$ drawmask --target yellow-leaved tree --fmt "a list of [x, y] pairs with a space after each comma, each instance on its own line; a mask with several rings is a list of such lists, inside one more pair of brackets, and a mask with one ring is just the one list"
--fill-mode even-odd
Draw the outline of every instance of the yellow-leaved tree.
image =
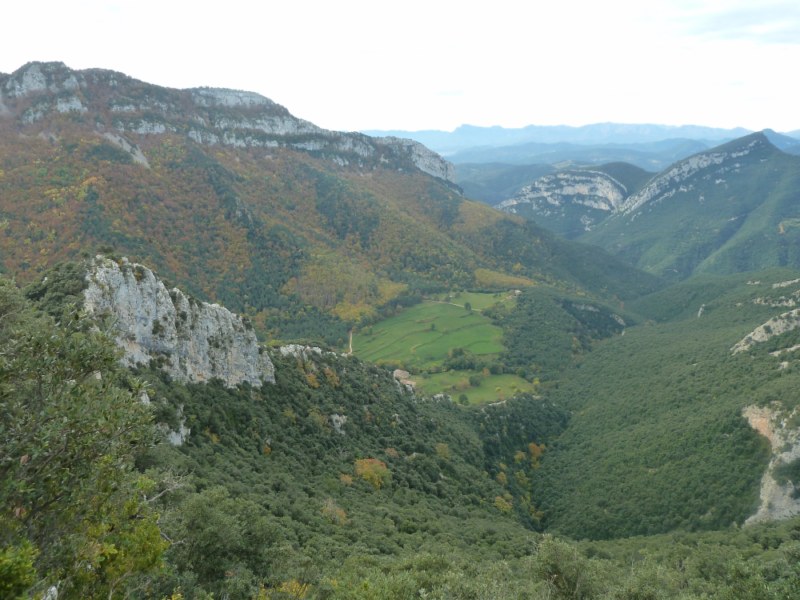
[[376, 490], [380, 488], [391, 479], [391, 474], [386, 464], [381, 460], [373, 458], [364, 458], [355, 461], [355, 474], [371, 484]]

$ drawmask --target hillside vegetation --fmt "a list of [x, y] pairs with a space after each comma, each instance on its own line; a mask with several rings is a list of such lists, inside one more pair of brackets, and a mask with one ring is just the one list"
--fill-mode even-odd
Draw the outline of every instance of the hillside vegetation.
[[[31, 64], [4, 79], [4, 102], [9, 110], [0, 117], [0, 259], [4, 272], [29, 282], [52, 264], [103, 248], [147, 264], [200, 298], [221, 303], [249, 316], [259, 331], [279, 339], [316, 339], [343, 349], [350, 326], [371, 321], [395, 306], [413, 303], [425, 292], [475, 288], [500, 289], [511, 287], [506, 280], [544, 281], [596, 293], [629, 297], [658, 287], [658, 281], [601, 252], [577, 248], [524, 221], [463, 198], [450, 182], [420, 169], [446, 174], [446, 163], [431, 153], [414, 163], [415, 155], [400, 141], [324, 131], [296, 118], [264, 97], [226, 90], [168, 90], [105, 71], [72, 71], [59, 64]], [[63, 87], [85, 110], [57, 110], [59, 90]], [[26, 90], [23, 82], [34, 80], [41, 75], [50, 87]]]
[[[83, 402], [56, 402], [57, 395], [42, 396], [42, 408], [57, 424], [67, 417], [77, 424], [104, 424], [68, 434], [66, 442], [88, 441], [52, 463], [22, 436], [2, 436], [2, 489], [6, 502], [1, 516], [3, 592], [10, 597], [39, 593], [58, 581], [59, 597], [211, 598], [457, 598], [786, 598], [797, 592], [798, 521], [725, 533], [677, 533], [667, 536], [578, 544], [533, 532], [549, 517], [535, 502], [542, 472], [561, 459], [561, 444], [570, 427], [567, 414], [550, 401], [525, 396], [477, 411], [408, 395], [383, 371], [356, 359], [302, 348], [272, 354], [277, 383], [261, 387], [226, 388], [220, 383], [178, 385], [156, 371], [140, 371], [150, 404], [133, 402], [123, 374], [112, 362], [103, 362], [98, 380], [98, 351], [110, 359], [109, 344], [96, 334], [62, 330], [3, 280], [3, 337], [2, 406], [7, 431], [25, 431], [25, 412], [10, 410], [27, 388], [27, 373], [64, 386], [60, 368], [68, 365], [81, 382], [69, 399], [101, 399], [104, 413]], [[45, 481], [30, 477], [45, 466], [61, 476], [57, 505], [49, 505]], [[152, 442], [146, 412], [165, 431], [182, 432], [180, 446]], [[134, 435], [104, 445], [104, 429], [116, 423], [136, 426]], [[68, 294], [30, 289], [42, 307], [54, 312]], [[75, 467], [115, 466], [83, 478]], [[75, 520], [72, 511], [81, 506], [94, 508]], [[47, 543], [57, 531], [69, 545]], [[44, 340], [59, 358], [42, 352]], [[42, 441], [43, 429], [27, 431]], [[97, 565], [86, 572], [87, 556]]]
[[750, 428], [742, 413], [745, 406], [779, 403], [789, 414], [794, 407], [798, 372], [794, 353], [775, 358], [768, 352], [794, 345], [791, 331], [746, 353], [732, 354], [731, 348], [758, 324], [787, 309], [780, 306], [795, 288], [778, 285], [796, 273], [778, 271], [757, 276], [705, 277], [672, 287], [632, 306], [659, 320], [641, 325], [598, 345], [574, 370], [567, 372], [549, 397], [572, 412], [569, 426], [547, 455], [537, 479], [537, 503], [545, 510], [547, 527], [578, 538], [604, 538], [682, 530], [713, 529], [744, 522], [759, 506], [759, 483], [770, 455], [767, 440]]
[[778, 267], [797, 268], [800, 264], [796, 251], [797, 213], [800, 165], [793, 140], [767, 131], [740, 138], [675, 162], [654, 176], [630, 164], [616, 163], [590, 169], [563, 168], [534, 179], [497, 205], [500, 209], [529, 219], [565, 237], [600, 246], [644, 270], [675, 282], [700, 273], [734, 273]]
[[761, 134], [753, 134], [677, 164], [656, 178], [638, 194], [629, 199], [619, 214], [611, 218], [585, 237], [586, 241], [603, 245], [648, 271], [679, 279], [696, 272], [734, 273], [780, 266], [797, 267], [800, 261], [795, 251], [797, 230], [792, 224], [797, 203], [800, 158], [780, 152]]

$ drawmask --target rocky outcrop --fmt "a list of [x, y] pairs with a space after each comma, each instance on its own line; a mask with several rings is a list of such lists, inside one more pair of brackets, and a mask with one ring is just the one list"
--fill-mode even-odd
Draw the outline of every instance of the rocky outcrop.
[[377, 143], [385, 145], [401, 156], [407, 156], [416, 168], [435, 177], [451, 182], [455, 182], [455, 166], [444, 159], [439, 155], [420, 143], [410, 139], [391, 137], [374, 138]]
[[764, 342], [774, 337], [800, 327], [800, 309], [795, 309], [772, 318], [755, 329], [732, 347], [730, 351], [734, 354], [748, 350], [756, 344]]
[[409, 372], [401, 369], [395, 369], [393, 372], [393, 378], [400, 384], [405, 387], [408, 391], [412, 392], [415, 391], [416, 385], [416, 381], [412, 379], [412, 378]]
[[268, 355], [259, 345], [252, 327], [245, 320], [218, 305], [197, 301], [175, 288], [169, 291], [150, 269], [123, 259], [119, 262], [98, 256], [92, 263], [86, 276], [87, 284], [84, 294], [86, 312], [97, 317], [107, 317], [116, 331], [116, 339], [124, 354], [122, 360], [126, 366], [155, 364], [179, 381], [202, 382], [217, 378], [230, 387], [246, 382], [258, 387], [264, 382], [274, 382], [274, 368]]
[[[98, 69], [74, 71], [62, 63], [28, 63], [10, 75], [0, 74], [0, 117], [15, 117], [24, 125], [32, 125], [56, 113], [91, 113], [99, 134], [112, 131], [133, 149], [137, 144], [127, 137], [172, 134], [184, 135], [199, 144], [231, 146], [241, 148], [287, 148], [317, 154], [342, 166], [374, 168], [416, 169], [452, 183], [456, 182], [454, 166], [418, 142], [399, 138], [373, 138], [362, 134], [330, 131], [293, 116], [286, 108], [256, 93], [236, 90], [209, 88], [177, 90], [146, 84], [116, 72]], [[143, 156], [134, 156], [141, 165]]]
[[[737, 171], [741, 168], [740, 159], [752, 153], [770, 147], [769, 141], [761, 134], [752, 135], [745, 145], [737, 147], [720, 147], [717, 151], [698, 154], [678, 162], [666, 171], [654, 178], [639, 191], [626, 199], [617, 212], [626, 215], [632, 215], [645, 206], [655, 204], [666, 200], [679, 192], [684, 193], [693, 192], [695, 184], [691, 180], [701, 174], [704, 181], [713, 181], [715, 185], [725, 185], [725, 173]], [[704, 199], [700, 195], [699, 202]]]
[[609, 175], [601, 171], [570, 169], [541, 177], [529, 185], [524, 187], [512, 198], [498, 204], [497, 208], [506, 212], [517, 213], [524, 207], [539, 219], [551, 220], [558, 219], [568, 221], [580, 219], [580, 229], [587, 231], [617, 209], [628, 195], [628, 191], [624, 185]]
[[[319, 347], [315, 346], [310, 346], [298, 344], [289, 344], [277, 348], [280, 355], [284, 357], [293, 357], [304, 362], [309, 362], [313, 361], [315, 357], [321, 357], [323, 354], [323, 350]], [[325, 352], [324, 354], [335, 355], [333, 352]]]
[[800, 498], [797, 493], [800, 488], [800, 481], [783, 480], [777, 474], [781, 466], [792, 464], [800, 459], [800, 430], [789, 425], [796, 413], [785, 414], [778, 404], [768, 407], [747, 406], [742, 413], [753, 428], [768, 439], [772, 450], [771, 458], [767, 469], [762, 477], [760, 495], [760, 504], [757, 512], [746, 520], [745, 524], [749, 524], [791, 517], [800, 514]]

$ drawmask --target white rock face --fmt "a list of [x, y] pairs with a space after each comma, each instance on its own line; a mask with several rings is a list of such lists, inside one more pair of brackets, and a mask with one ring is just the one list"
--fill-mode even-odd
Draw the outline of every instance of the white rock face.
[[85, 113], [88, 110], [82, 103], [79, 98], [74, 96], [67, 98], [61, 98], [57, 100], [55, 109], [60, 113], [75, 112]]
[[[645, 205], [660, 202], [669, 198], [679, 191], [685, 193], [693, 189], [692, 185], [681, 185], [687, 180], [701, 171], [709, 169], [709, 176], [720, 175], [730, 171], [737, 171], [741, 165], [734, 160], [745, 156], [767, 142], [763, 140], [757, 139], [752, 141], [745, 147], [733, 152], [713, 152], [697, 154], [679, 162], [665, 172], [651, 180], [647, 185], [638, 192], [629, 197], [619, 208], [619, 213], [631, 215]], [[717, 176], [715, 180], [718, 184], [725, 182]]]
[[426, 173], [451, 182], [455, 182], [455, 167], [439, 155], [420, 143], [413, 140], [395, 137], [391, 137], [375, 138], [380, 142], [398, 149], [403, 153], [407, 154], [415, 166], [422, 171]]
[[348, 419], [346, 415], [341, 415], [334, 413], [328, 417], [331, 424], [333, 428], [337, 433], [341, 435], [345, 435], [344, 425], [346, 424]]
[[[309, 363], [315, 356], [319, 357], [323, 355], [323, 351], [320, 347], [295, 344], [290, 344], [279, 347], [278, 352], [284, 357], [290, 356]], [[331, 351], [326, 354], [336, 354]]]
[[274, 383], [274, 367], [266, 352], [261, 349], [254, 333], [241, 318], [219, 305], [196, 301], [175, 288], [169, 291], [150, 269], [137, 264], [97, 257], [87, 275], [88, 286], [84, 293], [86, 311], [93, 315], [110, 317], [117, 332], [116, 340], [124, 352], [123, 362], [126, 366], [147, 365], [154, 361], [178, 381], [202, 382], [218, 377], [229, 387], [245, 382], [258, 387], [264, 382]]
[[135, 163], [139, 164], [149, 169], [150, 167], [149, 162], [139, 147], [123, 137], [123, 136], [107, 132], [102, 136], [121, 149], [131, 154], [131, 156]]
[[800, 278], [791, 280], [780, 282], [772, 284], [772, 289], [777, 289], [789, 287], [796, 285], [800, 282]]
[[628, 194], [626, 187], [614, 178], [604, 172], [589, 170], [566, 170], [554, 174], [541, 177], [518, 192], [513, 198], [501, 202], [495, 207], [506, 212], [516, 213], [522, 205], [529, 205], [535, 214], [543, 216], [561, 216], [566, 218], [566, 210], [571, 206], [581, 206], [589, 210], [580, 218], [583, 229], [590, 230], [596, 221], [590, 214], [594, 210], [609, 214], [617, 210]]
[[227, 131], [248, 130], [257, 131], [272, 135], [282, 136], [308, 134], [320, 134], [326, 132], [309, 122], [295, 118], [288, 114], [284, 115], [261, 115], [252, 118], [221, 116], [215, 119], [213, 125], [217, 129]]
[[40, 64], [34, 63], [20, 73], [20, 77], [11, 78], [6, 82], [5, 89], [5, 94], [9, 97], [15, 98], [28, 95], [32, 93], [47, 90], [48, 86], [47, 78]]
[[765, 323], [758, 327], [732, 347], [731, 352], [735, 354], [749, 349], [756, 344], [766, 341], [773, 337], [800, 327], [800, 309], [796, 309], [772, 318]]
[[[118, 73], [103, 70], [73, 71], [61, 63], [29, 63], [0, 81], [0, 116], [16, 116], [25, 124], [35, 123], [53, 112], [92, 112], [113, 114], [113, 118], [101, 126], [118, 132], [152, 136], [180, 132], [199, 144], [229, 146], [237, 148], [267, 148], [284, 147], [318, 154], [338, 165], [370, 168], [392, 162], [400, 162], [402, 168], [409, 164], [426, 173], [455, 183], [454, 166], [418, 142], [397, 138], [372, 138], [363, 134], [329, 131], [294, 116], [285, 108], [256, 93], [229, 89], [203, 88], [172, 90], [138, 82]], [[13, 101], [32, 97], [29, 107], [24, 101], [19, 103], [19, 113], [14, 115]]]
[[209, 106], [244, 107], [265, 106], [277, 106], [274, 102], [256, 93], [243, 91], [217, 88], [195, 88], [190, 91], [195, 102], [200, 105]]
[[760, 505], [756, 513], [746, 520], [745, 524], [788, 518], [800, 514], [800, 498], [794, 497], [796, 487], [800, 488], [800, 482], [787, 481], [781, 485], [774, 477], [775, 469], [782, 465], [792, 463], [800, 459], [800, 431], [787, 426], [793, 414], [786, 415], [777, 404], [770, 407], [749, 406], [745, 408], [742, 413], [752, 427], [769, 440], [772, 450], [772, 456], [766, 471], [762, 477], [760, 496]]
[[158, 135], [166, 133], [168, 131], [174, 131], [174, 127], [169, 127], [163, 123], [145, 119], [141, 119], [131, 123], [124, 123], [120, 121], [115, 122], [115, 128], [123, 133], [127, 131], [143, 135]]

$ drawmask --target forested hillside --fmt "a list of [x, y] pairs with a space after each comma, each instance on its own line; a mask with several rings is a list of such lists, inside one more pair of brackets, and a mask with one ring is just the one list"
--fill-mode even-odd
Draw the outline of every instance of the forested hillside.
[[0, 260], [6, 273], [29, 282], [55, 262], [109, 249], [157, 269], [162, 275], [200, 298], [219, 302], [250, 317], [259, 331], [281, 339], [315, 339], [343, 348], [350, 326], [376, 319], [383, 310], [414, 302], [422, 292], [460, 288], [504, 289], [513, 281], [545, 281], [601, 294], [627, 297], [655, 289], [659, 282], [602, 253], [567, 244], [531, 224], [462, 197], [447, 178], [448, 163], [412, 142], [325, 131], [301, 120], [262, 96], [227, 90], [172, 90], [149, 85], [109, 71], [73, 71], [57, 63], [32, 63], [0, 81], [5, 109], [0, 115]]
[[[2, 590], [6, 598], [57, 593], [59, 598], [119, 597], [340, 598], [607, 598], [658, 597], [785, 598], [797, 593], [798, 522], [752, 527], [742, 532], [675, 535], [579, 545], [536, 532], [549, 518], [534, 502], [551, 453], [559, 460], [560, 441], [569, 429], [567, 413], [548, 400], [528, 396], [472, 411], [446, 401], [412, 396], [385, 372], [355, 359], [296, 345], [272, 354], [277, 376], [274, 385], [176, 384], [155, 369], [128, 374], [116, 366], [110, 340], [86, 330], [65, 302], [68, 287], [45, 295], [35, 286], [25, 293], [39, 299], [35, 306], [4, 279], [2, 283], [2, 332], [6, 349], [2, 356], [2, 491], [6, 501], [0, 518]], [[60, 325], [40, 309], [60, 315]], [[39, 390], [32, 405], [29, 390]]]

